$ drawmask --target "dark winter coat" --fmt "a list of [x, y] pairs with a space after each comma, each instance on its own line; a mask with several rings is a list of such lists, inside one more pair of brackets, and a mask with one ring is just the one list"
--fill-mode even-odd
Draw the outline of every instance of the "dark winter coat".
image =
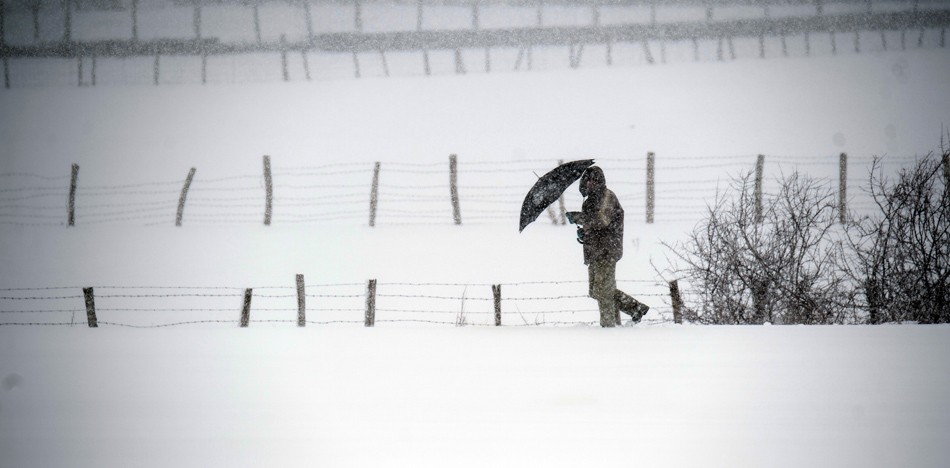
[[617, 197], [611, 190], [607, 189], [603, 172], [598, 166], [593, 166], [584, 173], [581, 179], [581, 193], [586, 197], [583, 203], [580, 236], [584, 245], [584, 262], [587, 266], [594, 262], [609, 260], [616, 262], [622, 258], [623, 252], [623, 239], [624, 211]]

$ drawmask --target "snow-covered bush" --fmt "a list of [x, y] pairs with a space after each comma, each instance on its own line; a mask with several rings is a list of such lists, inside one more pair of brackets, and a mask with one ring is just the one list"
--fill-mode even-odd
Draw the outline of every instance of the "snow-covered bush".
[[950, 149], [942, 144], [942, 157], [939, 162], [932, 153], [921, 159], [912, 167], [901, 170], [893, 182], [885, 177], [878, 158], [874, 161], [870, 175], [871, 195], [880, 212], [870, 216], [851, 219], [849, 233], [850, 254], [847, 264], [850, 275], [859, 283], [866, 302], [868, 323], [913, 321], [923, 323], [950, 323], [950, 182]]
[[757, 195], [755, 180], [750, 172], [734, 178], [727, 189], [718, 193], [715, 204], [708, 207], [708, 213], [684, 242], [668, 247], [685, 266], [677, 272], [689, 285], [690, 293], [685, 299], [687, 320], [709, 324], [734, 324], [791, 323], [804, 324], [853, 323], [856, 319], [853, 282], [838, 266], [842, 258], [841, 231], [834, 193], [822, 182], [797, 172], [779, 180], [780, 189], [776, 195]]

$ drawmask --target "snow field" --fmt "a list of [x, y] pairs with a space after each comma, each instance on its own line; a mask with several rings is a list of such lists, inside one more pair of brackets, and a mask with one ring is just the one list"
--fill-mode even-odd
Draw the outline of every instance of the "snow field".
[[[459, 154], [462, 187], [531, 185], [535, 175], [561, 159], [599, 158], [627, 209], [625, 257], [617, 266], [622, 288], [654, 307], [646, 323], [606, 330], [591, 326], [513, 326], [556, 319], [550, 310], [570, 310], [578, 323], [597, 320], [589, 298], [514, 300], [582, 295], [586, 273], [572, 229], [540, 220], [518, 235], [512, 210], [522, 198], [511, 188], [497, 208], [488, 191], [462, 192], [463, 209], [502, 210], [499, 220], [453, 226], [448, 203], [396, 206], [398, 188], [380, 199], [380, 224], [371, 230], [361, 216], [329, 223], [190, 223], [214, 214], [216, 191], [193, 192], [182, 228], [172, 226], [173, 206], [156, 205], [164, 223], [147, 227], [127, 222], [49, 226], [0, 225], [0, 283], [4, 296], [40, 294], [11, 288], [69, 287], [59, 298], [36, 308], [80, 311], [34, 314], [77, 326], [0, 326], [0, 467], [252, 466], [399, 466], [942, 467], [948, 465], [948, 326], [706, 327], [663, 323], [666, 253], [659, 243], [679, 240], [698, 221], [697, 212], [730, 173], [751, 170], [757, 154], [765, 154], [768, 175], [798, 167], [835, 185], [840, 152], [852, 158], [847, 178], [861, 178], [861, 162], [886, 154], [889, 172], [936, 148], [950, 106], [949, 59], [944, 49], [775, 60], [671, 64], [661, 67], [245, 85], [15, 89], [0, 92], [0, 174], [35, 174], [0, 191], [42, 185], [51, 196], [15, 201], [61, 218], [71, 163], [79, 164], [82, 191], [160, 190], [173, 204], [185, 173], [197, 167], [196, 188], [233, 188], [260, 197], [261, 155], [272, 155], [275, 171], [340, 163], [366, 165], [354, 174], [278, 177], [278, 198], [348, 195], [347, 187], [322, 193], [316, 186], [354, 184], [366, 187], [373, 162], [445, 166], [448, 154]], [[504, 328], [393, 322], [397, 309], [440, 309], [450, 322], [464, 306], [472, 326], [487, 318], [491, 284], [503, 284]], [[96, 286], [101, 321], [146, 326], [199, 317], [227, 321], [142, 330], [114, 326], [84, 327], [82, 286]], [[641, 215], [643, 159], [650, 150], [657, 155], [657, 224], [645, 224]], [[356, 323], [297, 326], [292, 286], [297, 272], [306, 275], [309, 320], [338, 318]], [[379, 280], [377, 327], [361, 327], [364, 283]], [[446, 186], [445, 172], [403, 174], [402, 181], [383, 171], [380, 183]], [[202, 297], [106, 297], [181, 292], [178, 287], [234, 288], [226, 295]], [[399, 225], [394, 210], [438, 210], [436, 224]], [[237, 329], [241, 288], [255, 287], [251, 320], [249, 329]], [[168, 202], [124, 193], [95, 204]], [[301, 206], [277, 205], [275, 219], [314, 215]], [[515, 164], [503, 173], [475, 173], [484, 161]], [[107, 211], [80, 199], [84, 216]], [[259, 197], [243, 213], [262, 217]], [[161, 308], [222, 309], [215, 311], [138, 311]], [[568, 209], [578, 209], [579, 199], [569, 190]], [[168, 290], [105, 288], [167, 286]], [[2, 311], [22, 303], [6, 300]]]
[[0, 328], [0, 374], [5, 384], [0, 396], [0, 460], [6, 466], [202, 466], [225, 463], [231, 466], [446, 466], [567, 466], [589, 465], [833, 467], [943, 466], [950, 455], [944, 442], [950, 433], [944, 390], [950, 382], [946, 366], [950, 330], [946, 326], [820, 327], [749, 327], [642, 326], [622, 329], [463, 329], [339, 328], [217, 330], [176, 328], [163, 330]]

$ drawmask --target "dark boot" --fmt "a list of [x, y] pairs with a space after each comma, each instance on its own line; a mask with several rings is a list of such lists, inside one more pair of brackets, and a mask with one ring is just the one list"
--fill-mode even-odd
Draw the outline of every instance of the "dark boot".
[[642, 317], [648, 312], [649, 307], [623, 292], [619, 290], [616, 290], [615, 297], [619, 309], [626, 314], [630, 315], [632, 320], [635, 322], [639, 322]]

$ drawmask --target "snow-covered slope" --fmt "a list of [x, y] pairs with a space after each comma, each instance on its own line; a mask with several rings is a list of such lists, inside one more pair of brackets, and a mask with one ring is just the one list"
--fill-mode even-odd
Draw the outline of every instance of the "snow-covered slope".
[[[948, 327], [707, 327], [644, 324], [611, 330], [588, 327], [454, 327], [388, 323], [383, 309], [374, 330], [348, 324], [254, 323], [245, 331], [228, 322], [144, 330], [113, 328], [0, 326], [0, 466], [526, 466], [771, 466], [940, 467], [950, 462], [947, 389]], [[641, 165], [648, 150], [657, 153], [658, 210], [698, 205], [738, 166], [707, 168], [729, 158], [769, 154], [770, 175], [797, 165], [834, 183], [841, 151], [857, 159], [886, 154], [908, 159], [935, 149], [950, 117], [950, 57], [944, 49], [896, 53], [592, 70], [256, 85], [0, 90], [0, 174], [25, 173], [68, 180], [71, 163], [80, 164], [82, 184], [90, 187], [180, 181], [192, 166], [205, 179], [261, 174], [261, 156], [289, 168], [341, 163], [439, 163], [456, 153], [462, 162], [516, 162], [526, 169], [507, 174], [461, 173], [463, 184], [491, 185], [493, 176], [526, 188], [558, 159], [604, 158], [608, 179], [629, 184], [626, 254], [617, 269], [622, 288], [655, 306], [651, 316], [662, 320], [664, 252], [658, 242], [679, 238], [697, 220], [643, 222], [642, 172], [622, 172], [618, 160]], [[380, 280], [380, 309], [420, 308], [412, 284], [439, 283], [447, 311], [468, 310], [470, 323], [487, 323], [491, 284], [504, 283], [505, 325], [556, 321], [545, 309], [568, 309], [578, 323], [596, 321], [593, 302], [583, 298], [586, 275], [572, 229], [540, 222], [519, 235], [512, 222], [434, 226], [384, 223], [369, 229], [363, 219], [325, 224], [190, 224], [187, 211], [184, 225], [79, 224], [75, 227], [0, 224], [0, 285], [7, 297], [35, 294], [8, 288], [71, 287], [41, 309], [72, 309], [61, 320], [83, 323], [82, 286], [289, 287], [300, 272], [310, 284], [355, 284], [348, 303], [329, 307], [330, 298], [307, 300], [317, 322], [326, 307], [351, 308], [360, 323], [365, 280]], [[158, 324], [179, 318], [131, 310], [164, 305], [128, 302], [114, 292], [97, 300], [103, 322]], [[252, 318], [294, 320], [294, 298], [255, 298]], [[174, 303], [174, 307], [222, 309], [221, 317], [234, 321], [242, 299], [237, 295]], [[543, 297], [580, 296], [554, 306]], [[4, 299], [3, 310], [15, 310], [22, 302]], [[379, 209], [402, 209], [383, 198]], [[66, 209], [63, 197], [52, 208]]]

